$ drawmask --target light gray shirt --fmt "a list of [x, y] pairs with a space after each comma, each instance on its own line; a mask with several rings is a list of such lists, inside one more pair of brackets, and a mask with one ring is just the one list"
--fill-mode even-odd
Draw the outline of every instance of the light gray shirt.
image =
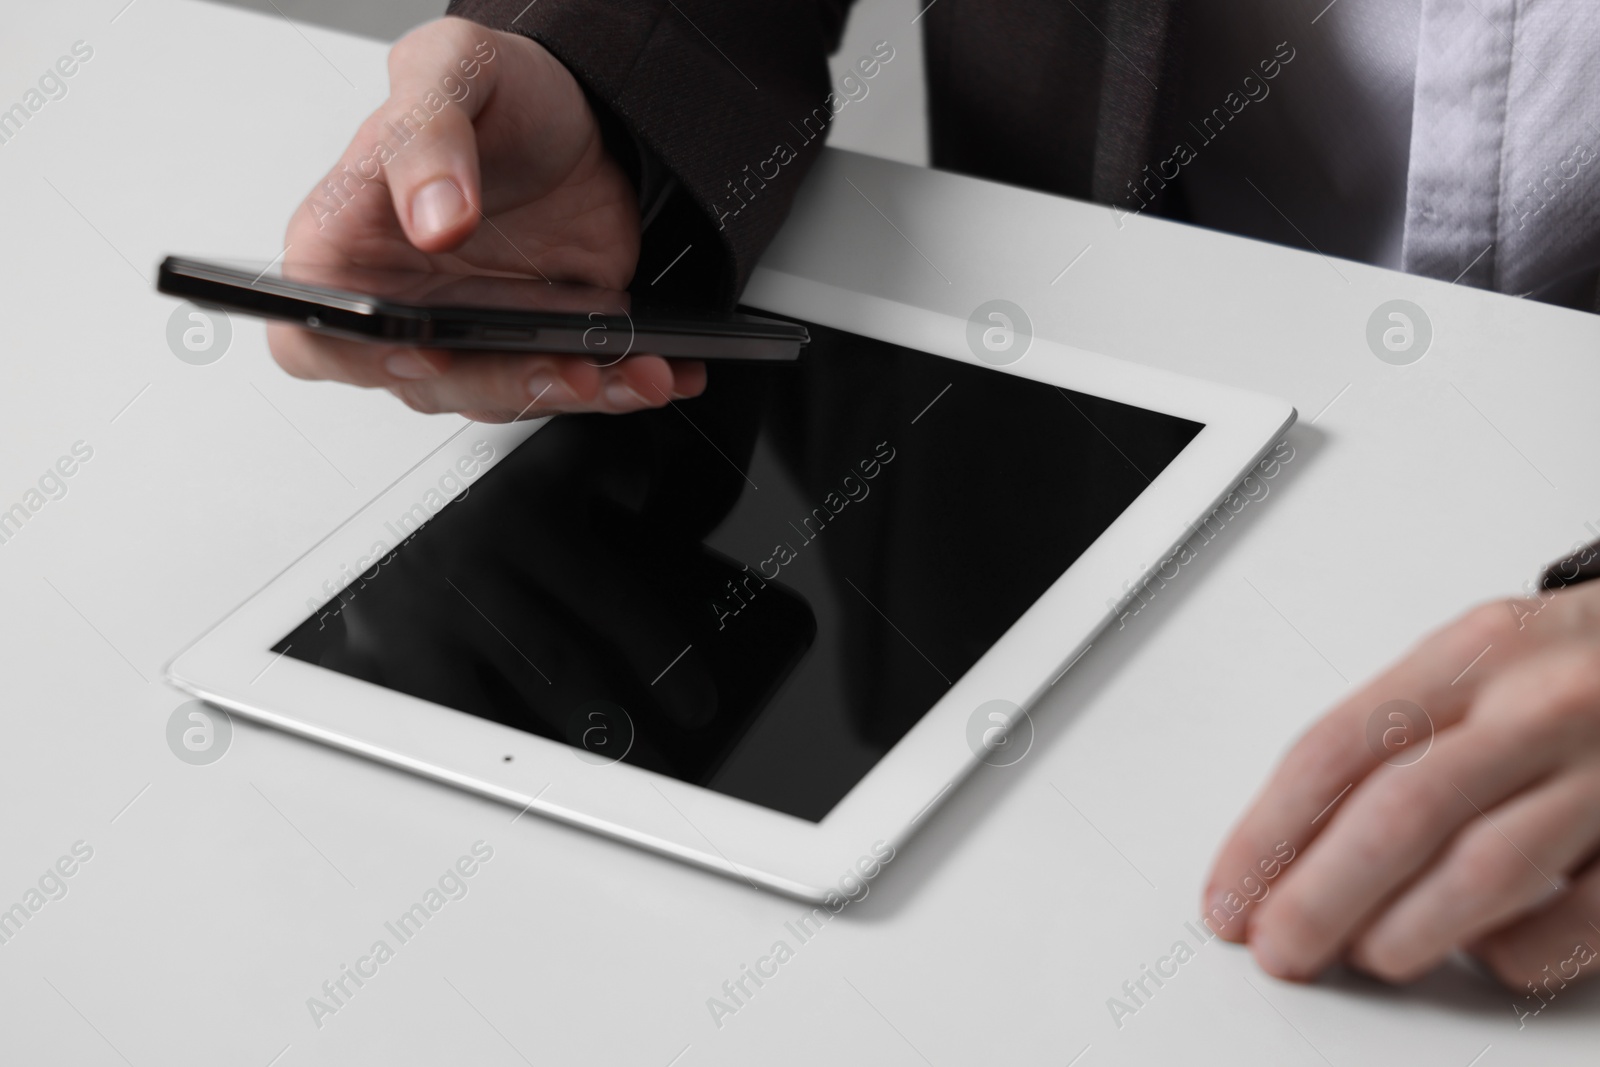
[[[1593, 0], [1334, 0], [1192, 0], [1189, 72], [1180, 98], [1179, 127], [1213, 111], [1232, 91], [1250, 100], [1219, 136], [1195, 146], [1195, 159], [1184, 170], [1192, 218], [1201, 224], [1451, 281], [1588, 308], [1595, 307], [1600, 253], [1600, 6]], [[1267, 82], [1259, 64], [1285, 41], [1295, 55]]]

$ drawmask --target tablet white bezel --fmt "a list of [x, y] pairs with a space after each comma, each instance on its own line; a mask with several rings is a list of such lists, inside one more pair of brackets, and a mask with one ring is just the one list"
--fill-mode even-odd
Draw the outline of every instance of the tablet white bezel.
[[[487, 441], [497, 461], [543, 424], [468, 425], [320, 542], [176, 658], [166, 672], [173, 685], [247, 718], [804, 899], [819, 902], [878, 840], [899, 847], [978, 762], [967, 741], [967, 719], [980, 704], [1001, 698], [1027, 709], [1085, 649], [1125, 597], [1177, 548], [1291, 425], [1296, 415], [1289, 403], [1034, 338], [1023, 360], [998, 370], [1203, 423], [1206, 428], [1012, 627], [818, 824], [621, 763], [602, 765], [580, 758], [574, 748], [267, 651], [311, 614], [306, 603], [328, 599], [322, 583], [367, 566], [377, 543], [396, 543], [384, 522], [409, 510], [453, 471], [455, 483], [475, 483], [487, 465], [463, 460]], [[770, 270], [761, 270], [744, 297], [757, 308], [974, 364], [962, 319]]]

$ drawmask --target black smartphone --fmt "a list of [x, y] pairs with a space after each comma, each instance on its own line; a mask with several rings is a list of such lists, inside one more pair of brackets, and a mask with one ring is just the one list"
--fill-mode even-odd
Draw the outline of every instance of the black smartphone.
[[809, 337], [803, 325], [741, 312], [716, 313], [642, 301], [625, 292], [508, 276], [458, 275], [345, 267], [296, 265], [286, 269], [267, 263], [213, 262], [169, 256], [160, 264], [158, 291], [226, 311], [296, 323], [314, 331], [357, 341], [458, 350], [535, 352], [580, 355], [607, 366], [632, 353], [712, 360], [794, 360]]

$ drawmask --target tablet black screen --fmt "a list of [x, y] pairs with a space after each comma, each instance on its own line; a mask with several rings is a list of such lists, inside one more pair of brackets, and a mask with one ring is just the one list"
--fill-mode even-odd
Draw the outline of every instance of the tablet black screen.
[[562, 416], [538, 432], [274, 647], [274, 651], [575, 746], [574, 755], [595, 762], [616, 758], [808, 820], [819, 821], [1182, 450], [1202, 428], [1199, 424], [812, 325], [813, 342], [794, 364], [717, 364], [704, 396], [636, 414]]

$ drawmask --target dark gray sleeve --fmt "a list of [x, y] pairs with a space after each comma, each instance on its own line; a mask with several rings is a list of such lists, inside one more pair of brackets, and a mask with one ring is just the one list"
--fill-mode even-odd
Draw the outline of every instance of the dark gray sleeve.
[[[633, 286], [663, 297], [728, 307], [735, 302], [757, 260], [781, 224], [803, 176], [819, 154], [830, 118], [827, 55], [837, 46], [850, 0], [536, 0], [453, 0], [448, 12], [498, 30], [521, 33], [540, 43], [567, 66], [587, 92], [611, 148], [636, 181], [654, 214], [645, 235]], [[671, 268], [656, 286], [650, 284], [671, 263]]]

